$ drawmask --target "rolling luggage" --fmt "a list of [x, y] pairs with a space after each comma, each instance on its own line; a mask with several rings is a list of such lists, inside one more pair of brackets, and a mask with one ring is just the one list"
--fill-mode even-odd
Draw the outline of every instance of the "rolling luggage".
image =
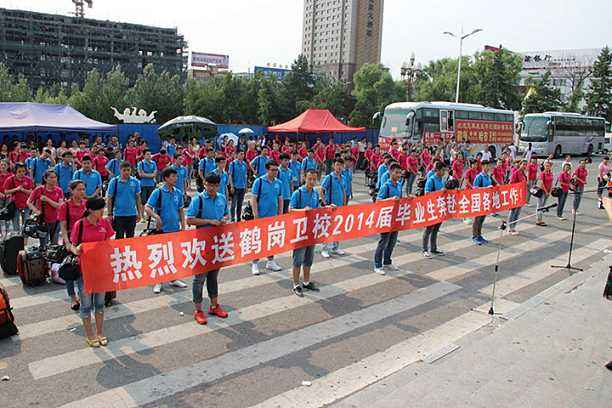
[[17, 259], [17, 265], [18, 273], [24, 286], [39, 286], [45, 283], [48, 276], [48, 268], [47, 263], [38, 247], [31, 247], [19, 252]]
[[6, 275], [17, 275], [17, 256], [19, 252], [24, 249], [24, 237], [21, 235], [15, 235], [6, 238], [4, 241], [0, 242], [0, 266]]
[[11, 309], [8, 295], [6, 291], [0, 285], [0, 339], [8, 338], [18, 333], [18, 330], [14, 322], [14, 317]]

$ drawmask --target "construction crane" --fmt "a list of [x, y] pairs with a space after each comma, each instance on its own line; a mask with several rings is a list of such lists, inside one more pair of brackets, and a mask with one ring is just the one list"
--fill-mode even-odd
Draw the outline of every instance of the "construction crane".
[[93, 0], [72, 0], [72, 1], [75, 5], [75, 16], [80, 18], [84, 18], [85, 14], [84, 9], [85, 2], [88, 6], [88, 8], [92, 8], [93, 4]]

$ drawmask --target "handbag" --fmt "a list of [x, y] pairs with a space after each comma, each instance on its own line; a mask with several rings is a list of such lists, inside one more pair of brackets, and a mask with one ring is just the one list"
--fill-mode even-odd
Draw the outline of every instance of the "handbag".
[[9, 221], [13, 219], [15, 214], [16, 208], [14, 201], [8, 201], [4, 207], [0, 209], [0, 220], [3, 221]]
[[562, 191], [561, 187], [556, 186], [552, 188], [551, 192], [551, 196], [553, 197], [557, 197], [561, 196]]
[[[78, 256], [71, 254], [64, 259], [59, 268], [58, 274], [60, 278], [66, 281], [74, 281], [79, 279], [81, 275], [81, 271], [80, 266], [78, 262]], [[83, 223], [82, 218], [78, 223], [78, 233], [77, 246], [81, 243], [82, 239], [83, 231]]]
[[539, 198], [543, 196], [544, 192], [540, 187], [535, 186], [530, 189], [530, 194], [537, 198]]

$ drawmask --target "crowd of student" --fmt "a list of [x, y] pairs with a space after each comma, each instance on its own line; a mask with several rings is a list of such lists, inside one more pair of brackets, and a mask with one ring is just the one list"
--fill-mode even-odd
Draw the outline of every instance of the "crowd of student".
[[[110, 138], [105, 144], [100, 137], [90, 145], [85, 140], [55, 147], [50, 140], [42, 149], [16, 143], [11, 150], [5, 144], [0, 150], [0, 198], [5, 206], [14, 203], [15, 217], [1, 228], [20, 231], [32, 213], [47, 232], [39, 238], [41, 247], [61, 242], [71, 252], [79, 255], [82, 243], [108, 239], [134, 237], [137, 222], [147, 222], [146, 233], [171, 233], [191, 227], [204, 228], [251, 218], [261, 218], [326, 206], [346, 206], [353, 197], [353, 175], [355, 168], [365, 169], [371, 181], [374, 199], [387, 200], [455, 188], [484, 188], [494, 185], [527, 181], [530, 193], [537, 196], [539, 208], [545, 206], [555, 187], [559, 203], [557, 215], [561, 219], [570, 190], [574, 192], [573, 211], [577, 211], [588, 174], [584, 159], [574, 171], [569, 163], [563, 163], [561, 174], [554, 176], [549, 158], [540, 164], [536, 157], [517, 158], [515, 146], [509, 145], [496, 160], [488, 151], [472, 153], [467, 145], [450, 143], [438, 148], [392, 142], [387, 152], [361, 141], [342, 144], [317, 142], [310, 147], [304, 142], [292, 143], [288, 140], [252, 141], [235, 146], [231, 139], [221, 146], [201, 145], [195, 139], [183, 146], [170, 139], [157, 154], [152, 154], [145, 142], [135, 133], [122, 150], [116, 138]], [[103, 334], [103, 309], [112, 303], [114, 293], [84, 293], [82, 279], [66, 282], [67, 291], [72, 300], [72, 309], [81, 313], [89, 346], [104, 346], [108, 341]], [[205, 282], [210, 300], [208, 314], [226, 319], [228, 314], [219, 303], [218, 270], [193, 276], [194, 320], [205, 325], [207, 318], [203, 306], [203, 287]], [[314, 247], [304, 247], [292, 252], [293, 292], [300, 297], [305, 290], [319, 290], [309, 277], [314, 257]], [[392, 256], [398, 232], [381, 233], [374, 257], [374, 272], [381, 274], [393, 269]], [[428, 226], [423, 232], [423, 255], [427, 258], [443, 255], [436, 243], [441, 224]], [[472, 238], [480, 246], [488, 241], [481, 235], [485, 215], [472, 220]], [[321, 255], [326, 258], [345, 254], [337, 241], [323, 246]], [[516, 207], [509, 215], [510, 234], [518, 234], [516, 225], [521, 209]], [[610, 167], [606, 157], [599, 166], [598, 180], [609, 180]], [[283, 270], [273, 257], [266, 259], [265, 268], [274, 271]], [[259, 261], [255, 259], [250, 266], [253, 275], [260, 275]], [[188, 287], [183, 281], [176, 280], [169, 283], [180, 288]], [[248, 188], [252, 195], [247, 205], [242, 205]], [[91, 326], [92, 310], [96, 318], [95, 331]], [[546, 226], [539, 212], [537, 225]], [[160, 283], [152, 289], [158, 294], [163, 288]]]

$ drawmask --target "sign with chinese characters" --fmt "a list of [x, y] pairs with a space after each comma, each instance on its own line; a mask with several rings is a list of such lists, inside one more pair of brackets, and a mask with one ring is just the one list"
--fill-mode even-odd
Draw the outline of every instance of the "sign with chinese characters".
[[462, 142], [467, 140], [472, 144], [490, 143], [493, 144], [508, 144], [513, 142], [513, 122], [504, 122], [473, 120], [456, 120], [456, 142]]
[[229, 66], [229, 55], [216, 54], [208, 53], [192, 52], [191, 57], [191, 67], [205, 67], [214, 66], [217, 68], [227, 69]]
[[593, 63], [601, 51], [600, 49], [576, 49], [572, 50], [556, 50], [534, 51], [521, 53], [523, 58], [523, 70], [553, 70], [563, 68], [588, 67], [592, 67]]
[[372, 203], [294, 212], [285, 215], [229, 224], [222, 226], [143, 237], [87, 243], [83, 244], [81, 266], [87, 292], [94, 293], [148, 286], [266, 257], [289, 251], [296, 248], [334, 241], [343, 241], [384, 232], [421, 228], [455, 218], [467, 218], [506, 210], [525, 205], [526, 193], [526, 183], [519, 183], [482, 189], [445, 191], [428, 194], [422, 197], [385, 200]]
[[443, 142], [449, 143], [448, 142], [452, 141], [454, 134], [451, 132], [423, 132], [422, 143], [428, 146], [431, 145], [438, 145]]

